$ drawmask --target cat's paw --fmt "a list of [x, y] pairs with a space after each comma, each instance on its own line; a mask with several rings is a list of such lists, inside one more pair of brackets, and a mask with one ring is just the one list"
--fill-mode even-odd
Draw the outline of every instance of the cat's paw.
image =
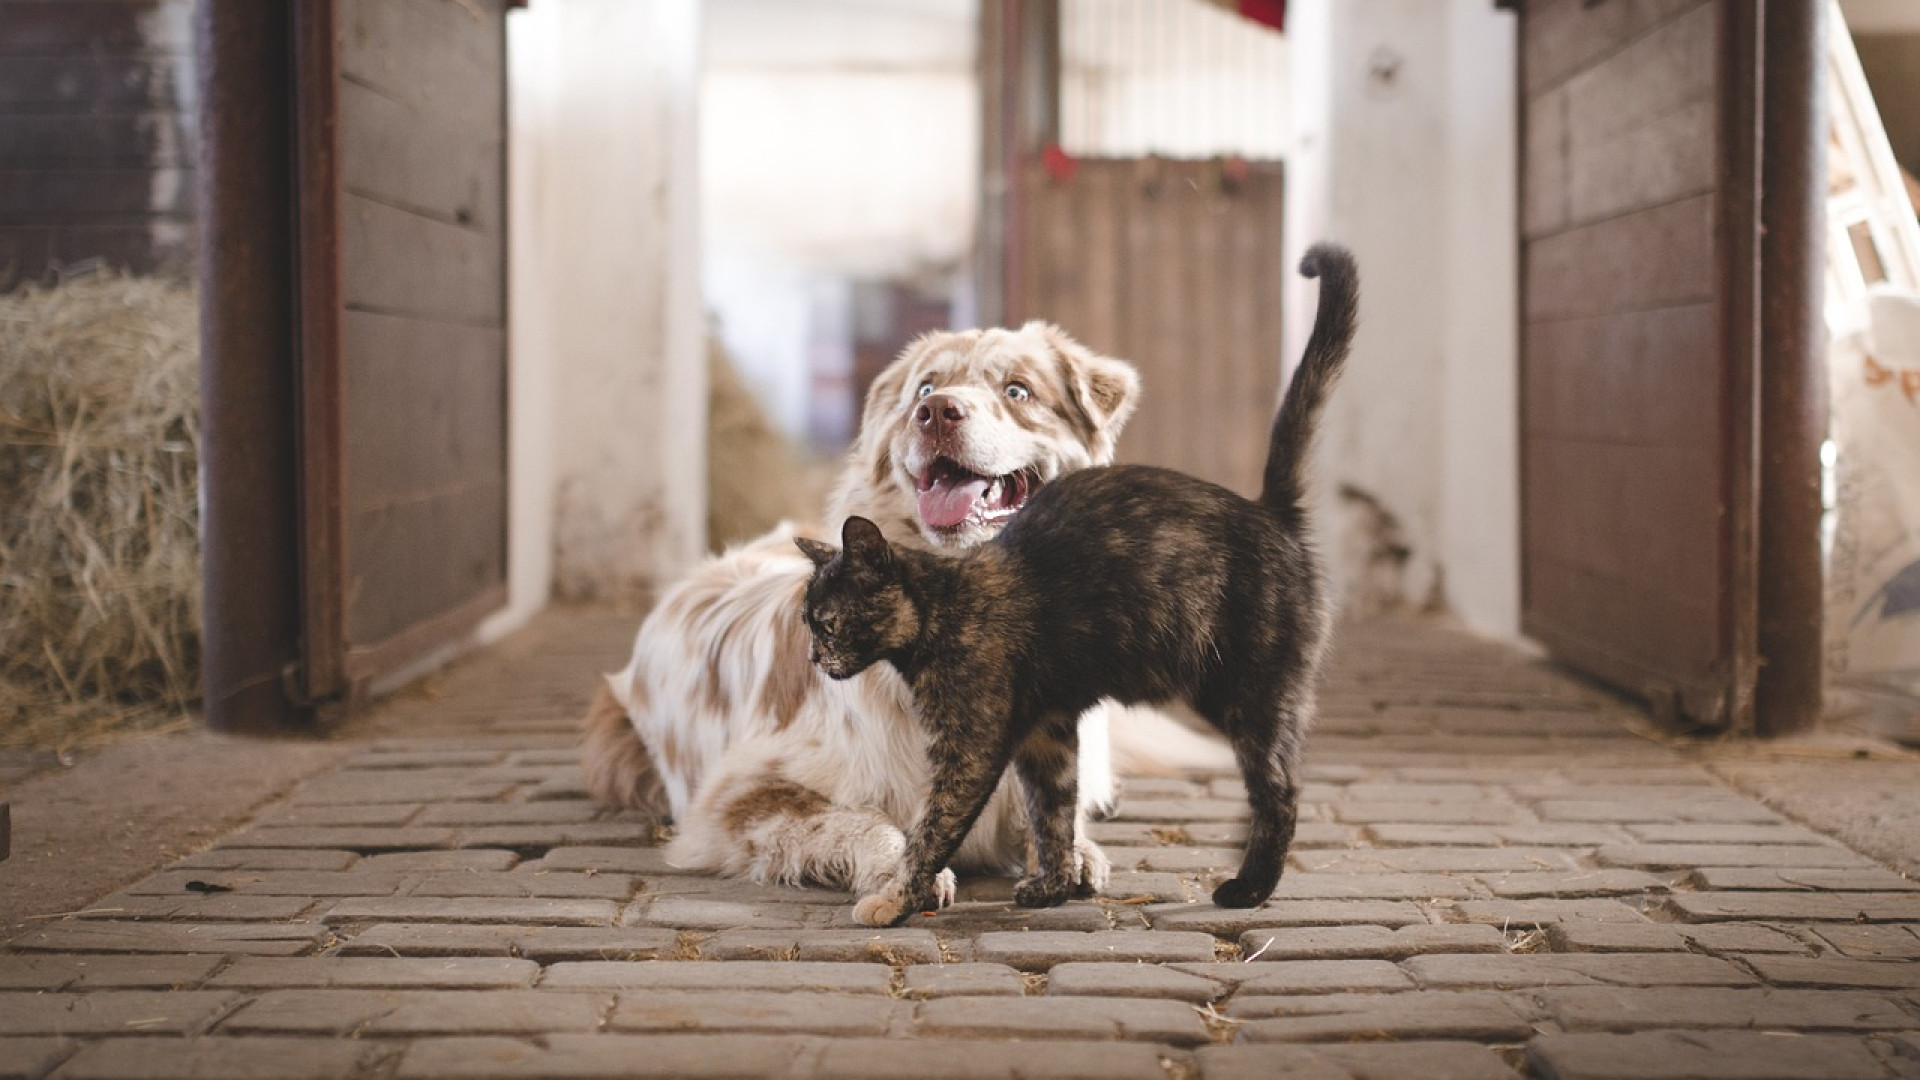
[[934, 878], [933, 887], [932, 906], [926, 910], [937, 910], [946, 908], [955, 902], [957, 891], [957, 880], [951, 869], [943, 868]]
[[1084, 897], [1096, 895], [1104, 891], [1108, 884], [1111, 872], [1111, 863], [1101, 847], [1091, 839], [1083, 836], [1074, 841], [1074, 894]]
[[855, 921], [864, 925], [879, 927], [890, 927], [902, 921], [910, 915], [905, 886], [901, 881], [894, 881], [876, 892], [863, 897], [855, 903], [852, 914]]
[[1261, 889], [1237, 877], [1228, 880], [1215, 889], [1212, 895], [1213, 902], [1218, 906], [1224, 908], [1252, 908], [1264, 903], [1273, 891], [1272, 887]]
[[1071, 883], [1061, 878], [1036, 875], [1020, 879], [1014, 886], [1013, 899], [1016, 905], [1027, 908], [1042, 908], [1059, 906], [1067, 900], [1072, 889]]

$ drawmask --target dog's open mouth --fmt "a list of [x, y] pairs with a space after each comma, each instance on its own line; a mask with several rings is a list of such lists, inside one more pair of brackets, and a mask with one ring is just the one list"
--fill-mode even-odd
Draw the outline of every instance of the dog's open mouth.
[[1031, 476], [1024, 471], [993, 477], [974, 473], [943, 457], [934, 460], [925, 474], [917, 479], [919, 515], [926, 526], [938, 530], [953, 530], [964, 526], [998, 522], [1014, 514], [1026, 501], [1033, 486]]

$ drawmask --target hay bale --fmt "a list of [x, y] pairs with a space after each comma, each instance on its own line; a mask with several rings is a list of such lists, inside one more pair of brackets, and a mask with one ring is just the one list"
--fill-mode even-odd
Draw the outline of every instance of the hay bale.
[[710, 335], [708, 343], [710, 390], [708, 489], [708, 543], [713, 551], [761, 535], [783, 519], [812, 523], [821, 514], [828, 484], [828, 466], [805, 457], [772, 423], [742, 378], [717, 335]]
[[185, 285], [104, 273], [0, 296], [0, 561], [0, 744], [70, 746], [133, 727], [175, 726], [199, 698], [200, 577], [198, 531], [198, 325], [193, 293]]

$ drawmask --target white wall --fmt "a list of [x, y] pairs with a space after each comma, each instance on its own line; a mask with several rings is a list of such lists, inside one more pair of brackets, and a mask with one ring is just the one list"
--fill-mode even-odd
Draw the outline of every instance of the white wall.
[[704, 549], [706, 382], [698, 275], [696, 131], [701, 0], [538, 0], [510, 17], [510, 610], [486, 629], [496, 635], [528, 617], [552, 591], [563, 597], [635, 600], [697, 559]]
[[[1292, 259], [1318, 238], [1350, 245], [1362, 269], [1361, 324], [1353, 359], [1330, 406], [1318, 460], [1324, 543], [1350, 608], [1442, 604], [1477, 631], [1517, 637], [1519, 584], [1514, 35], [1512, 17], [1482, 0], [1299, 0], [1288, 7], [1294, 132], [1289, 164], [1288, 244]], [[1316, 287], [1295, 278], [1287, 292], [1288, 358], [1296, 357], [1311, 323]], [[1403, 567], [1367, 563], [1388, 542], [1410, 550]], [[1363, 493], [1371, 503], [1341, 497], [1343, 487]]]

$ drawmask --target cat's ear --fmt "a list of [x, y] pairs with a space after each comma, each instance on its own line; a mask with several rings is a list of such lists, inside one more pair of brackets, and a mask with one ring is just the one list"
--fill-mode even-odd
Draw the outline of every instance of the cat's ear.
[[855, 515], [848, 518], [843, 525], [842, 544], [850, 559], [857, 564], [883, 570], [890, 565], [891, 557], [890, 547], [878, 526], [868, 519]]
[[824, 567], [840, 552], [832, 546], [806, 537], [795, 536], [794, 541], [799, 550], [809, 558], [818, 569]]

